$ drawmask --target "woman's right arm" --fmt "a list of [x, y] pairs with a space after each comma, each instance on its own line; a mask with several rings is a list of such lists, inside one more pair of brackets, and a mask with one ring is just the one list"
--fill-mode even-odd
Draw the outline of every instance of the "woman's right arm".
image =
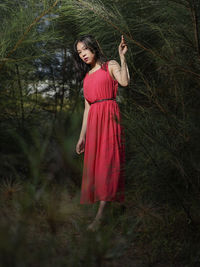
[[84, 152], [85, 142], [86, 132], [87, 126], [87, 122], [88, 114], [90, 107], [90, 105], [86, 99], [85, 100], [85, 107], [84, 111], [83, 118], [82, 126], [80, 136], [78, 142], [76, 146], [76, 152], [79, 154], [83, 152]]

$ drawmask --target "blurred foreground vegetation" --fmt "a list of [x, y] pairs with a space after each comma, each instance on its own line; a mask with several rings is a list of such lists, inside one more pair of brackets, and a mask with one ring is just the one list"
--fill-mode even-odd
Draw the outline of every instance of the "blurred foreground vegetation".
[[[200, 0], [124, 0], [97, 0], [27, 1], [19, 0], [15, 1], [5, 0], [0, 6], [1, 23], [0, 70], [0, 206], [1, 215], [0, 226], [0, 266], [122, 266], [200, 266], [200, 235], [199, 231], [200, 219], [200, 147], [199, 143], [200, 123], [200, 45], [199, 24]], [[86, 231], [86, 227], [95, 215], [98, 205], [80, 205], [79, 201], [83, 161], [83, 155], [76, 155], [75, 148], [80, 133], [84, 104], [82, 85], [76, 81], [73, 69], [72, 54], [72, 46], [78, 35], [86, 33], [93, 34], [98, 40], [107, 57], [118, 60], [118, 49], [121, 33], [125, 36], [128, 46], [127, 60], [131, 77], [131, 82], [128, 88], [118, 88], [118, 100], [126, 132], [126, 193], [125, 210], [117, 203], [109, 203], [106, 212], [107, 219], [101, 230], [94, 234]]]

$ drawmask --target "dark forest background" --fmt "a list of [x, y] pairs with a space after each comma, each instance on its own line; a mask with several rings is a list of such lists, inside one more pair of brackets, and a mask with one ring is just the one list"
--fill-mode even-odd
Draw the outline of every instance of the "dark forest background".
[[[63, 0], [59, 1], [45, 0], [5, 0], [0, 3], [0, 148], [0, 250], [1, 266], [93, 266], [167, 266], [199, 266], [200, 262], [200, 147], [199, 143], [200, 125], [200, 27], [200, 0], [194, 0], [78, 0]], [[79, 201], [83, 161], [84, 154], [77, 155], [75, 151], [81, 128], [84, 105], [82, 86], [75, 78], [72, 56], [73, 42], [82, 34], [91, 33], [96, 37], [108, 59], [115, 59], [119, 62], [118, 49], [122, 33], [128, 44], [127, 60], [131, 77], [131, 81], [128, 87], [118, 89], [118, 100], [126, 133], [126, 210], [116, 203], [111, 203], [108, 209], [107, 222], [98, 233], [89, 233], [85, 229], [96, 213], [98, 205], [80, 205]]]

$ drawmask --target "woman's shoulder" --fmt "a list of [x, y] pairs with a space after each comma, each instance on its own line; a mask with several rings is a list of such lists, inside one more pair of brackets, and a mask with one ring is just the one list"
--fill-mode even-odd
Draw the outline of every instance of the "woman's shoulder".
[[113, 68], [117, 66], [118, 62], [116, 60], [112, 59], [108, 61], [107, 62], [107, 68], [112, 79], [116, 81], [113, 74]]
[[109, 70], [112, 71], [113, 69], [114, 68], [119, 66], [118, 62], [116, 60], [112, 59], [108, 61], [107, 64]]
[[117, 60], [111, 59], [107, 61], [109, 65], [110, 64], [116, 64], [118, 62], [116, 61]]
[[109, 66], [113, 64], [117, 64], [119, 63], [115, 60], [113, 59], [109, 59], [111, 60], [104, 61], [102, 65], [105, 66], [105, 65]]

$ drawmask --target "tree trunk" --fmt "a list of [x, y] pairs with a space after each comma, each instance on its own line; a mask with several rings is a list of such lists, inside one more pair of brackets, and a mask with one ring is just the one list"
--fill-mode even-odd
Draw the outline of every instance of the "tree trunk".
[[63, 59], [62, 74], [62, 90], [60, 102], [60, 110], [61, 112], [63, 108], [64, 98], [65, 88], [64, 88], [66, 80], [66, 72], [67, 56], [67, 51], [66, 47], [64, 47], [63, 52], [64, 52]]
[[51, 65], [50, 68], [52, 76], [52, 84], [55, 92], [54, 105], [54, 115], [55, 119], [57, 116], [57, 112], [58, 98], [58, 94], [55, 82], [54, 70], [53, 69]]
[[17, 78], [19, 90], [20, 97], [20, 101], [21, 117], [21, 125], [23, 129], [24, 127], [24, 119], [25, 121], [24, 108], [23, 93], [21, 82], [19, 70], [19, 68], [17, 64], [15, 64], [16, 68]]
[[199, 57], [200, 57], [200, 40], [199, 25], [200, 27], [199, 20], [199, 13], [198, 8], [199, 10], [199, 4], [194, 0], [190, 0], [189, 3], [192, 16], [193, 23], [194, 29], [194, 36], [196, 45], [196, 49]]

